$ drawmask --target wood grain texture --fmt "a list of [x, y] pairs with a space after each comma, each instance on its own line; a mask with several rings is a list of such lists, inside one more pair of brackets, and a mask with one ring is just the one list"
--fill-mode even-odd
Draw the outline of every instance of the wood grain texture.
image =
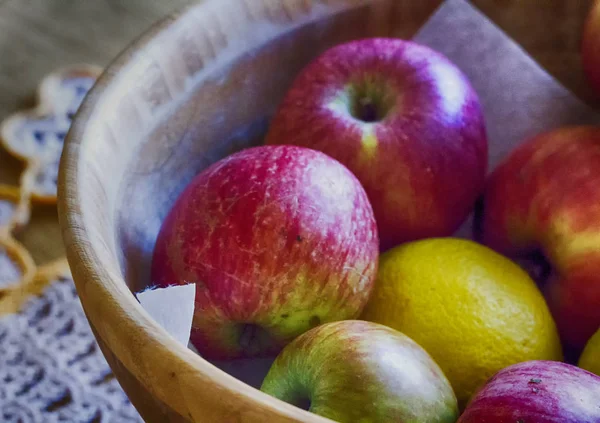
[[552, 75], [586, 102], [596, 106], [600, 105], [597, 96], [591, 92], [589, 86], [583, 76], [580, 57], [580, 47], [583, 22], [594, 0], [471, 0], [471, 2], [492, 18], [495, 23], [513, 38], [537, 61]]
[[[288, 0], [284, 2], [261, 0], [208, 1], [177, 19], [164, 22], [150, 39], [144, 39], [116, 63], [114, 68], [102, 77], [76, 120], [67, 145], [64, 166], [61, 172], [61, 215], [69, 259], [83, 304], [105, 349], [109, 349], [115, 372], [134, 402], [151, 421], [179, 420], [202, 421], [261, 422], [270, 419], [277, 421], [326, 421], [267, 396], [220, 371], [172, 339], [143, 311], [129, 290], [124, 277], [139, 290], [157, 227], [173, 199], [194, 173], [237, 148], [247, 145], [264, 127], [262, 123], [281, 98], [285, 89], [299, 69], [323, 49], [352, 37], [398, 34], [398, 27], [408, 31], [409, 25], [397, 25], [388, 17], [401, 15], [393, 0], [372, 3], [365, 0]], [[166, 406], [164, 414], [154, 414]]]

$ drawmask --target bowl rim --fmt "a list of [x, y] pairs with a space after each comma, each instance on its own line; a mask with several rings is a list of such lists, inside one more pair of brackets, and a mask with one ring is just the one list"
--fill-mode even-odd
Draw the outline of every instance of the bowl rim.
[[[81, 206], [83, 188], [79, 182], [82, 164], [82, 151], [89, 140], [88, 134], [92, 121], [102, 117], [98, 107], [105, 99], [122, 71], [135, 62], [136, 55], [152, 46], [153, 42], [173, 29], [179, 21], [193, 12], [200, 13], [202, 8], [214, 5], [221, 0], [199, 0], [201, 2], [183, 7], [158, 20], [131, 42], [107, 65], [82, 103], [73, 120], [65, 141], [59, 169], [58, 186], [58, 206], [59, 222], [69, 264], [72, 271], [75, 285], [90, 324], [97, 330], [90, 315], [97, 314], [100, 306], [105, 316], [116, 316], [120, 323], [111, 327], [113, 334], [108, 338], [94, 330], [94, 336], [100, 338], [123, 365], [153, 396], [186, 418], [193, 418], [183, 398], [183, 407], [175, 407], [167, 400], [173, 396], [164, 395], [164, 390], [156, 390], [146, 374], [132, 370], [131, 360], [113, 340], [126, 339], [143, 333], [142, 340], [151, 347], [144, 349], [143, 357], [159, 357], [172, 364], [172, 368], [163, 367], [163, 375], [153, 376], [153, 381], [167, 379], [167, 373], [174, 374], [174, 367], [180, 373], [186, 371], [193, 376], [187, 385], [198, 388], [206, 387], [206, 381], [212, 381], [224, 392], [247, 403], [260, 404], [267, 415], [290, 421], [313, 423], [332, 423], [329, 419], [316, 415], [275, 398], [243, 382], [220, 369], [177, 341], [145, 311], [128, 287], [121, 272], [106, 270], [94, 248], [92, 237]], [[348, 5], [366, 4], [369, 0], [343, 0]], [[104, 299], [101, 306], [97, 300], [90, 302], [92, 296]], [[270, 37], [259, 42], [261, 46], [275, 38]], [[320, 0], [307, 0], [312, 4], [320, 3]], [[251, 0], [266, 4], [269, 0]]]

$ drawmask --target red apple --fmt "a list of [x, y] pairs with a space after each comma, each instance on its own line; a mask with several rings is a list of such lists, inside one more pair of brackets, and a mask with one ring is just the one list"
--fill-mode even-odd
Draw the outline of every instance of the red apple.
[[454, 423], [458, 416], [458, 407], [456, 398], [449, 382], [440, 368], [422, 347], [403, 334], [383, 325], [361, 321], [344, 321], [322, 325], [300, 336], [287, 346], [275, 361], [264, 381], [261, 390], [275, 397], [298, 406], [304, 406], [312, 412], [341, 423], [378, 422]]
[[474, 397], [457, 423], [600, 423], [600, 377], [574, 366], [560, 362], [544, 361], [531, 361], [514, 365], [501, 371], [488, 382]]
[[345, 164], [358, 178], [366, 189], [375, 213], [382, 249], [387, 249], [403, 242], [428, 237], [451, 235], [467, 217], [483, 187], [487, 166], [487, 141], [484, 119], [478, 97], [467, 79], [455, 65], [442, 55], [422, 45], [398, 39], [366, 39], [337, 46], [329, 50], [304, 69], [293, 84], [275, 115], [267, 136], [267, 144], [293, 144], [322, 151]]
[[590, 84], [597, 94], [600, 95], [600, 1], [596, 0], [592, 6], [585, 21], [582, 38], [581, 52], [583, 69], [586, 76]]
[[578, 351], [600, 326], [600, 128], [588, 127], [568, 127], [541, 134], [527, 141], [515, 150], [490, 176], [485, 192], [482, 210], [477, 219], [482, 242], [498, 251], [514, 258], [535, 255], [545, 258], [547, 269], [541, 280], [562, 338], [567, 345]]
[[251, 148], [232, 155], [212, 165], [196, 177], [180, 196], [162, 225], [156, 244], [152, 266], [152, 281], [162, 287], [173, 284], [197, 283], [197, 289], [191, 342], [205, 358], [220, 359], [274, 354], [293, 338], [320, 323], [352, 318], [361, 312], [371, 292], [378, 262], [378, 240], [374, 216], [365, 191], [353, 174], [340, 163], [320, 152], [294, 146], [264, 146]]

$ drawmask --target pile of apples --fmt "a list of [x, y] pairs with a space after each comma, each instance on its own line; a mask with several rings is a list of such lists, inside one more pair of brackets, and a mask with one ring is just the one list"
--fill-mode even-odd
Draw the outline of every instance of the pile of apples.
[[[482, 198], [475, 231], [479, 241], [510, 257], [545, 256], [544, 272], [549, 288], [548, 301], [565, 345], [579, 351], [600, 325], [600, 129], [589, 127], [565, 128], [524, 141], [489, 177], [486, 128], [478, 96], [463, 73], [442, 54], [412, 42], [395, 39], [367, 39], [336, 46], [323, 54], [303, 70], [281, 103], [262, 146], [248, 148], [220, 160], [198, 175], [175, 202], [158, 235], [152, 266], [152, 282], [160, 286], [195, 283], [197, 288], [191, 341], [203, 357], [216, 360], [280, 355], [268, 377], [269, 390], [275, 386], [286, 400], [299, 406], [312, 400], [310, 411], [350, 422], [353, 408], [372, 411], [369, 421], [455, 422], [459, 418], [455, 395], [439, 367], [421, 347], [404, 335], [384, 326], [358, 320], [375, 283], [379, 253], [400, 244], [423, 238], [452, 236]], [[600, 378], [570, 364], [551, 362], [525, 362], [501, 371], [481, 389], [458, 420], [463, 423], [600, 422]], [[326, 377], [327, 388], [317, 401], [282, 375], [292, 375], [307, 385]], [[533, 400], [523, 392], [533, 389], [545, 391]]]

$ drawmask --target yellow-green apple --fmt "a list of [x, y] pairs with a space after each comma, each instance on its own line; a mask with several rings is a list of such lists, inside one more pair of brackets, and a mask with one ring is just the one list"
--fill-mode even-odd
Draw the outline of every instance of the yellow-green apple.
[[578, 352], [600, 325], [600, 128], [579, 126], [561, 128], [534, 136], [515, 149], [492, 173], [487, 183], [482, 208], [478, 211], [476, 234], [479, 240], [498, 251], [514, 258], [537, 256], [543, 258], [545, 271], [538, 275], [563, 340], [567, 346]]
[[578, 366], [595, 374], [600, 376], [600, 328], [592, 337], [588, 342], [579, 359]]
[[274, 355], [290, 340], [320, 323], [352, 318], [359, 315], [371, 292], [378, 262], [378, 238], [373, 212], [365, 191], [352, 173], [337, 161], [320, 152], [295, 146], [262, 146], [247, 149], [220, 160], [197, 175], [178, 198], [162, 225], [155, 247], [152, 265], [152, 282], [161, 287], [176, 284], [196, 283], [195, 310], [191, 341], [204, 357], [214, 359]]
[[454, 423], [458, 417], [458, 407], [456, 398], [449, 382], [442, 371], [425, 350], [408, 337], [386, 326], [363, 321], [350, 320], [322, 325], [305, 333], [287, 345], [274, 362], [262, 385], [261, 390], [275, 397], [341, 423], [376, 422]]
[[600, 423], [600, 377], [574, 366], [565, 363], [550, 361], [529, 361], [508, 367], [496, 374], [474, 397], [457, 423]]
[[425, 46], [398, 39], [377, 38], [354, 41], [331, 48], [306, 67], [295, 80], [276, 112], [266, 138], [267, 144], [293, 144], [322, 151], [343, 163], [357, 176], [366, 190], [374, 210], [382, 249], [387, 249], [403, 242], [421, 238], [451, 235], [467, 217], [483, 187], [487, 166], [487, 140], [484, 118], [478, 97], [465, 75], [443, 55]]
[[581, 48], [581, 53], [583, 69], [588, 81], [596, 93], [600, 96], [600, 1], [595, 0], [589, 12], [584, 25]]

